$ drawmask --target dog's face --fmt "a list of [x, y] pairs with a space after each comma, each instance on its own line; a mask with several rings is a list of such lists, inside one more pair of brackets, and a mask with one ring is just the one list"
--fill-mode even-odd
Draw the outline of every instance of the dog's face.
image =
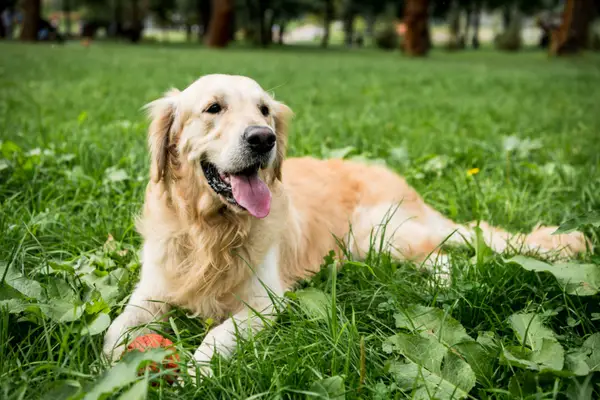
[[269, 185], [274, 179], [281, 179], [281, 164], [285, 155], [287, 124], [291, 111], [288, 107], [276, 101], [253, 80], [242, 76], [220, 75], [208, 75], [199, 79], [183, 91], [172, 91], [163, 98], [151, 103], [153, 122], [150, 131], [150, 141], [153, 160], [153, 180], [170, 179], [169, 172], [187, 162], [194, 170], [199, 180], [203, 180], [217, 198], [235, 211], [248, 212], [257, 218], [264, 218], [269, 214], [271, 197]]

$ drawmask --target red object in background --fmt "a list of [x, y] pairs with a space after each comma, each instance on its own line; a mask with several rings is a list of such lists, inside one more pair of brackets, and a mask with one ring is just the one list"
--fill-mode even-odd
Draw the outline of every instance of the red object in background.
[[[175, 349], [173, 342], [158, 334], [153, 333], [137, 337], [127, 346], [126, 352], [137, 351], [145, 352], [148, 349], [160, 348], [176, 350]], [[163, 367], [171, 370], [176, 374], [180, 372], [178, 364], [180, 360], [179, 354], [175, 353], [163, 359]], [[147, 366], [140, 368], [137, 375], [142, 375], [145, 373], [145, 369], [148, 368], [153, 372], [159, 372], [159, 367], [155, 362], [151, 362]], [[166, 381], [170, 384], [174, 383], [176, 379], [173, 374], [168, 374], [164, 376]]]

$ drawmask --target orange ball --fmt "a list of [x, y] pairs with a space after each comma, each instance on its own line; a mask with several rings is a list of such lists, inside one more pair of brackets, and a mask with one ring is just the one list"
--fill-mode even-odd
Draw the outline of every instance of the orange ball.
[[[135, 338], [127, 347], [126, 352], [137, 351], [145, 352], [148, 349], [158, 348], [162, 348], [175, 350], [173, 342], [166, 338], [158, 334], [151, 333]], [[163, 359], [163, 367], [171, 370], [175, 373], [180, 373], [178, 363], [180, 360], [179, 354], [175, 353]], [[146, 367], [153, 372], [159, 372], [159, 366], [154, 362], [152, 362], [145, 367], [140, 368], [137, 375], [143, 375]], [[166, 381], [171, 384], [175, 382], [175, 377], [172, 375], [165, 375]]]

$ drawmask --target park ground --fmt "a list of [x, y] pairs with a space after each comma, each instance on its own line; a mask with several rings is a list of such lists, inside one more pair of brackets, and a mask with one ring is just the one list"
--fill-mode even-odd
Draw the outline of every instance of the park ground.
[[[430, 204], [457, 221], [485, 220], [514, 231], [529, 231], [537, 224], [559, 225], [575, 218], [597, 247], [600, 230], [587, 224], [600, 208], [600, 57], [592, 55], [569, 59], [551, 59], [536, 50], [506, 55], [488, 50], [450, 54], [436, 50], [426, 59], [410, 60], [395, 52], [295, 49], [213, 51], [189, 47], [128, 46], [97, 43], [88, 48], [70, 42], [67, 46], [0, 45], [0, 273], [0, 399], [102, 398], [103, 391], [115, 390], [109, 398], [207, 399], [349, 398], [459, 398], [494, 399], [525, 398], [599, 398], [600, 344], [600, 253], [596, 250], [565, 265], [535, 263], [534, 256], [515, 258], [516, 250], [502, 255], [490, 254], [482, 242], [451, 250], [452, 280], [446, 285], [414, 265], [393, 263], [375, 247], [364, 262], [353, 261], [333, 273], [331, 257], [324, 257], [322, 272], [289, 295], [273, 327], [244, 342], [230, 361], [214, 360], [216, 375], [197, 386], [171, 387], [153, 373], [137, 378], [135, 372], [140, 358], [132, 357], [110, 370], [100, 357], [103, 331], [119, 311], [139, 272], [134, 216], [140, 209], [148, 173], [145, 118], [140, 108], [171, 87], [183, 88], [201, 75], [215, 72], [249, 75], [296, 111], [290, 138], [289, 156], [345, 157], [383, 163], [403, 174]], [[175, 310], [161, 332], [174, 342], [183, 358], [198, 346], [211, 322], [187, 318], [184, 310]]]

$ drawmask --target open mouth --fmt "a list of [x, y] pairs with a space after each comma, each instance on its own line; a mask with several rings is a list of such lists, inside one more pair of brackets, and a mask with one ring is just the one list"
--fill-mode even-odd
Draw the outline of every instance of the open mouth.
[[252, 215], [258, 218], [264, 218], [270, 213], [271, 194], [269, 189], [265, 183], [261, 180], [258, 174], [261, 165], [256, 164], [234, 173], [221, 171], [213, 164], [203, 160], [201, 167], [209, 185], [215, 193], [222, 197], [228, 203], [248, 211]]

